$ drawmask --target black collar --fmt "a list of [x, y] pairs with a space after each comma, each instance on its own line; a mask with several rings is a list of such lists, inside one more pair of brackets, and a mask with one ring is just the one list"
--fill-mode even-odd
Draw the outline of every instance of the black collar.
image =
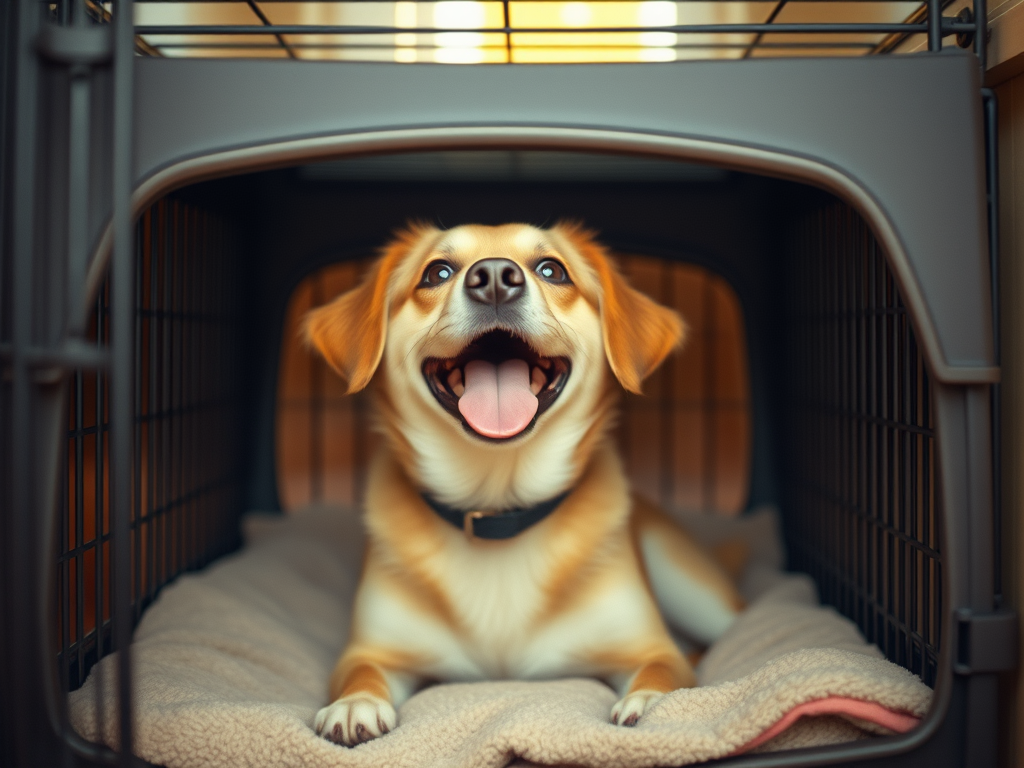
[[495, 540], [512, 538], [543, 519], [555, 510], [571, 493], [571, 489], [555, 497], [530, 507], [495, 511], [461, 510], [444, 504], [421, 492], [421, 497], [436, 514], [454, 526], [464, 531], [468, 537]]

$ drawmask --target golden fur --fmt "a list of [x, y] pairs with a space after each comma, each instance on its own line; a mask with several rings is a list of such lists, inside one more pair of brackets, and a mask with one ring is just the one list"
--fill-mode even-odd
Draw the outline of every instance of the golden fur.
[[[743, 605], [728, 576], [667, 515], [632, 497], [608, 430], [614, 417], [618, 386], [639, 393], [643, 381], [683, 339], [686, 328], [678, 315], [628, 286], [605, 250], [580, 226], [560, 224], [548, 230], [513, 223], [497, 227], [471, 225], [445, 231], [418, 224], [396, 235], [358, 287], [308, 315], [306, 336], [355, 393], [373, 382], [384, 447], [372, 463], [367, 485], [366, 522], [369, 537], [364, 570], [355, 601], [351, 636], [330, 683], [331, 703], [317, 714], [316, 730], [337, 743], [353, 745], [388, 732], [397, 722], [395, 707], [425, 682], [591, 675], [608, 681], [621, 695], [610, 714], [612, 722], [631, 726], [667, 691], [696, 684], [693, 670], [668, 633], [665, 620], [707, 643], [722, 632]], [[541, 356], [571, 359], [571, 373], [554, 401], [527, 430], [509, 439], [483, 439], [442, 407], [425, 380], [424, 360], [454, 358], [491, 327], [513, 332]], [[497, 511], [536, 504], [572, 489], [554, 513], [509, 540], [472, 538], [435, 514], [420, 495], [424, 492], [457, 509]], [[481, 328], [480, 311], [467, 300], [466, 274], [480, 259], [510, 258], [526, 277], [513, 328], [500, 318]], [[563, 266], [570, 280], [557, 283], [540, 278], [540, 264], [553, 259]], [[452, 271], [440, 285], [425, 285], [424, 271], [441, 259]], [[736, 568], [743, 553], [725, 552], [723, 559]]]

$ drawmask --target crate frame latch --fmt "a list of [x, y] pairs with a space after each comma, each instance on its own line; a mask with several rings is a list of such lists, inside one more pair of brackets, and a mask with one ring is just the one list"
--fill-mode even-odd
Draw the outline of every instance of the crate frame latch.
[[1019, 617], [1015, 611], [998, 611], [990, 613], [976, 613], [968, 609], [962, 608], [955, 611], [957, 645], [954, 671], [958, 674], [965, 675], [1000, 672], [1016, 669], [1018, 665], [1019, 641]]

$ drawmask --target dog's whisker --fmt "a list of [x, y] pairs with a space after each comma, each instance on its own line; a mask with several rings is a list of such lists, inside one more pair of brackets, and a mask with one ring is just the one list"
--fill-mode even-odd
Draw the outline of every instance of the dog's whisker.
[[422, 343], [426, 343], [429, 338], [435, 337], [439, 334], [445, 331], [451, 327], [452, 323], [449, 322], [436, 329], [436, 324], [430, 328], [427, 339], [424, 339]]
[[[543, 323], [546, 327], [550, 328], [561, 341], [568, 346], [573, 346], [572, 340], [571, 340], [566, 332], [565, 327], [557, 318], [553, 318], [555, 321], [555, 325], [545, 319]], [[577, 344], [576, 347], [580, 348], [584, 348], [583, 344]], [[579, 342], [578, 334], [576, 334], [576, 341]]]
[[440, 318], [424, 330], [417, 338], [413, 345], [413, 349], [419, 350], [424, 346], [436, 335], [435, 330], [440, 320]]
[[430, 334], [433, 328], [440, 322], [442, 318], [438, 318], [429, 326], [419, 333], [402, 360], [403, 364], [407, 361], [410, 355], [414, 352], [418, 352], [429, 339]]
[[[591, 357], [586, 345], [582, 343], [578, 330], [570, 326], [563, 324], [556, 316], [555, 320], [566, 336], [566, 342], [581, 350], [581, 353], [589, 360]], [[568, 338], [568, 334], [566, 330], [571, 331], [575, 339], [575, 345]]]

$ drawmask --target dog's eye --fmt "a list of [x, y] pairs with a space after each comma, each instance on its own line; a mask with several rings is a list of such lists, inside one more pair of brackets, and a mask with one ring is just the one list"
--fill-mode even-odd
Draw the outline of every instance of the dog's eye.
[[536, 266], [535, 271], [539, 276], [549, 283], [560, 284], [565, 284], [570, 282], [568, 275], [564, 267], [558, 261], [551, 259], [545, 259]]
[[439, 261], [429, 265], [425, 271], [421, 280], [420, 287], [434, 287], [449, 280], [455, 273], [455, 269], [447, 262]]

